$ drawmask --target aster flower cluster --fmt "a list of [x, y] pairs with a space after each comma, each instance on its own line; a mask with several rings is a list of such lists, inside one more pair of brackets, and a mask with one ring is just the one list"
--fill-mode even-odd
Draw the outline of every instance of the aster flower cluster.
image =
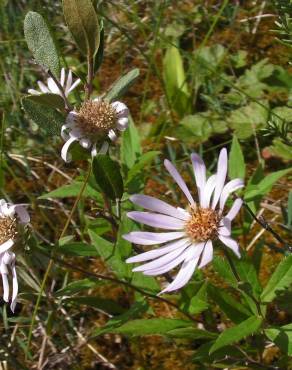
[[163, 274], [181, 265], [180, 269], [175, 278], [161, 293], [171, 292], [185, 286], [191, 278], [196, 268], [201, 268], [207, 265], [213, 258], [213, 243], [218, 239], [240, 258], [239, 244], [231, 236], [231, 223], [241, 208], [242, 200], [237, 198], [228, 212], [224, 212], [226, 202], [230, 194], [244, 186], [243, 180], [237, 178], [230, 181], [225, 184], [228, 166], [227, 150], [225, 148], [220, 151], [216, 174], [206, 177], [206, 168], [202, 159], [196, 153], [192, 154], [191, 159], [198, 192], [198, 202], [196, 203], [185, 182], [173, 164], [165, 159], [164, 164], [168, 172], [184, 194], [188, 202], [188, 208], [175, 207], [153, 197], [142, 195], [135, 195], [130, 198], [133, 203], [146, 209], [148, 212], [134, 211], [128, 212], [128, 217], [137, 222], [146, 225], [167, 230], [167, 232], [156, 232], [136, 231], [123, 235], [125, 239], [133, 243], [146, 246], [159, 244], [163, 246], [137, 255], [128, 259], [127, 263], [147, 262], [135, 268], [132, 271], [140, 271], [147, 275], [154, 276]]
[[0, 201], [0, 269], [3, 285], [3, 299], [5, 302], [9, 302], [9, 283], [8, 281], [9, 271], [12, 275], [12, 280], [11, 309], [14, 313], [18, 291], [18, 283], [15, 265], [15, 253], [11, 251], [17, 240], [20, 227], [29, 223], [30, 219], [28, 212], [23, 205], [15, 205], [7, 203], [3, 198]]

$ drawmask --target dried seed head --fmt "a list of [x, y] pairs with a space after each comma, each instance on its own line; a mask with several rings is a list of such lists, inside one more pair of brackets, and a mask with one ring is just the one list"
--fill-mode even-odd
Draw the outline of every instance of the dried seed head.
[[199, 208], [191, 208], [191, 218], [186, 222], [185, 229], [187, 234], [193, 242], [204, 242], [208, 240], [212, 240], [217, 238], [218, 234], [218, 230], [220, 221], [220, 217], [216, 211], [210, 208], [203, 208], [197, 207]]
[[17, 220], [16, 218], [4, 217], [0, 217], [0, 244], [1, 244], [9, 240], [10, 239], [15, 239], [17, 235]]
[[115, 109], [108, 103], [104, 101], [89, 101], [91, 100], [84, 102], [78, 112], [77, 119], [78, 125], [85, 135], [92, 139], [101, 139], [105, 137], [108, 133], [110, 129], [115, 129], [117, 120], [117, 115]]

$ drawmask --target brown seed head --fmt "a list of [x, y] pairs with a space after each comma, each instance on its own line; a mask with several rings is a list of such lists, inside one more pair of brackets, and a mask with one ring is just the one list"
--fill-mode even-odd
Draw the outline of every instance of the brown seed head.
[[9, 240], [10, 239], [15, 239], [17, 235], [17, 220], [16, 218], [4, 217], [0, 217], [0, 244], [1, 244]]
[[202, 208], [199, 207], [191, 209], [191, 218], [186, 222], [185, 229], [187, 234], [193, 242], [204, 242], [211, 239], [212, 240], [217, 238], [218, 234], [218, 229], [220, 221], [220, 218], [217, 212], [210, 208]]
[[105, 137], [110, 129], [116, 128], [117, 115], [115, 109], [108, 103], [104, 101], [89, 101], [84, 102], [78, 112], [77, 119], [77, 123], [80, 128], [89, 138], [94, 139], [100, 139]]

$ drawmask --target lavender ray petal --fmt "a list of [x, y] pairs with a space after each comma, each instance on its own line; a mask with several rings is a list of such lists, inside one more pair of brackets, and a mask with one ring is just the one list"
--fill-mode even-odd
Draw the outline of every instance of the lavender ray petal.
[[181, 249], [190, 244], [188, 239], [180, 239], [180, 240], [172, 242], [167, 244], [162, 247], [145, 252], [129, 258], [125, 262], [130, 263], [142, 262], [154, 259], [161, 256], [173, 251], [177, 249]]
[[226, 178], [228, 165], [227, 151], [225, 147], [220, 152], [217, 166], [216, 181], [216, 185], [212, 202], [212, 208], [215, 209], [220, 197]]
[[216, 175], [213, 175], [209, 177], [206, 183], [201, 194], [200, 204], [202, 208], [208, 208], [210, 205], [210, 201], [211, 197], [216, 185]]
[[194, 152], [191, 156], [192, 163], [193, 165], [193, 169], [197, 186], [198, 190], [199, 198], [200, 203], [201, 203], [202, 193], [205, 186], [206, 180], [206, 169], [205, 165], [203, 161], [199, 155], [195, 153]]
[[177, 239], [181, 238], [185, 236], [185, 232], [175, 232], [159, 233], [145, 232], [139, 231], [136, 231], [123, 235], [123, 238], [128, 241], [136, 244], [145, 245], [152, 245], [159, 244]]
[[211, 240], [208, 240], [206, 244], [203, 251], [202, 255], [201, 260], [198, 267], [201, 268], [208, 264], [208, 263], [212, 261], [213, 257], [213, 245]]
[[178, 185], [181, 189], [187, 198], [189, 202], [191, 205], [195, 205], [194, 199], [193, 198], [185, 182], [175, 167], [169, 160], [165, 160], [164, 163], [165, 166], [168, 171]]
[[237, 242], [233, 239], [232, 238], [220, 235], [219, 234], [219, 239], [229, 248], [236, 254], [238, 258], [242, 258], [241, 257], [239, 249], [239, 246]]
[[150, 196], [144, 195], [134, 195], [130, 197], [130, 199], [133, 203], [151, 211], [175, 217], [184, 221], [187, 221], [188, 217], [186, 217], [186, 214], [182, 212], [178, 209], [170, 205], [165, 202]]
[[242, 179], [237, 178], [232, 180], [225, 185], [222, 191], [220, 198], [220, 202], [219, 204], [221, 212], [223, 211], [225, 204], [230, 194], [235, 191], [243, 187], [244, 185], [244, 183]]
[[160, 214], [158, 214], [147, 212], [132, 211], [127, 213], [127, 216], [135, 221], [146, 225], [164, 229], [175, 230], [180, 230], [184, 229], [185, 222], [184, 224], [184, 222], [173, 217]]
[[243, 203], [242, 199], [238, 198], [234, 201], [234, 202], [231, 208], [225, 217], [229, 219], [231, 222], [234, 219], [240, 210], [241, 207]]

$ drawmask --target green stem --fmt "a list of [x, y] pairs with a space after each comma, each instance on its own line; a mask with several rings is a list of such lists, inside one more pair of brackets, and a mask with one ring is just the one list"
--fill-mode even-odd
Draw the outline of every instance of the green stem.
[[[27, 357], [32, 337], [32, 333], [36, 318], [36, 317], [40, 303], [45, 287], [48, 277], [53, 266], [54, 258], [53, 260], [54, 249], [56, 248], [53, 248], [51, 257], [43, 278], [40, 288], [40, 291], [38, 295], [37, 299], [32, 316], [29, 332], [28, 336], [28, 340], [25, 355], [27, 360]], [[85, 189], [90, 176], [91, 172], [92, 165], [90, 164], [88, 172], [83, 184], [71, 210], [63, 229], [60, 235], [59, 240], [63, 238], [64, 237], [72, 219], [74, 213]]]

